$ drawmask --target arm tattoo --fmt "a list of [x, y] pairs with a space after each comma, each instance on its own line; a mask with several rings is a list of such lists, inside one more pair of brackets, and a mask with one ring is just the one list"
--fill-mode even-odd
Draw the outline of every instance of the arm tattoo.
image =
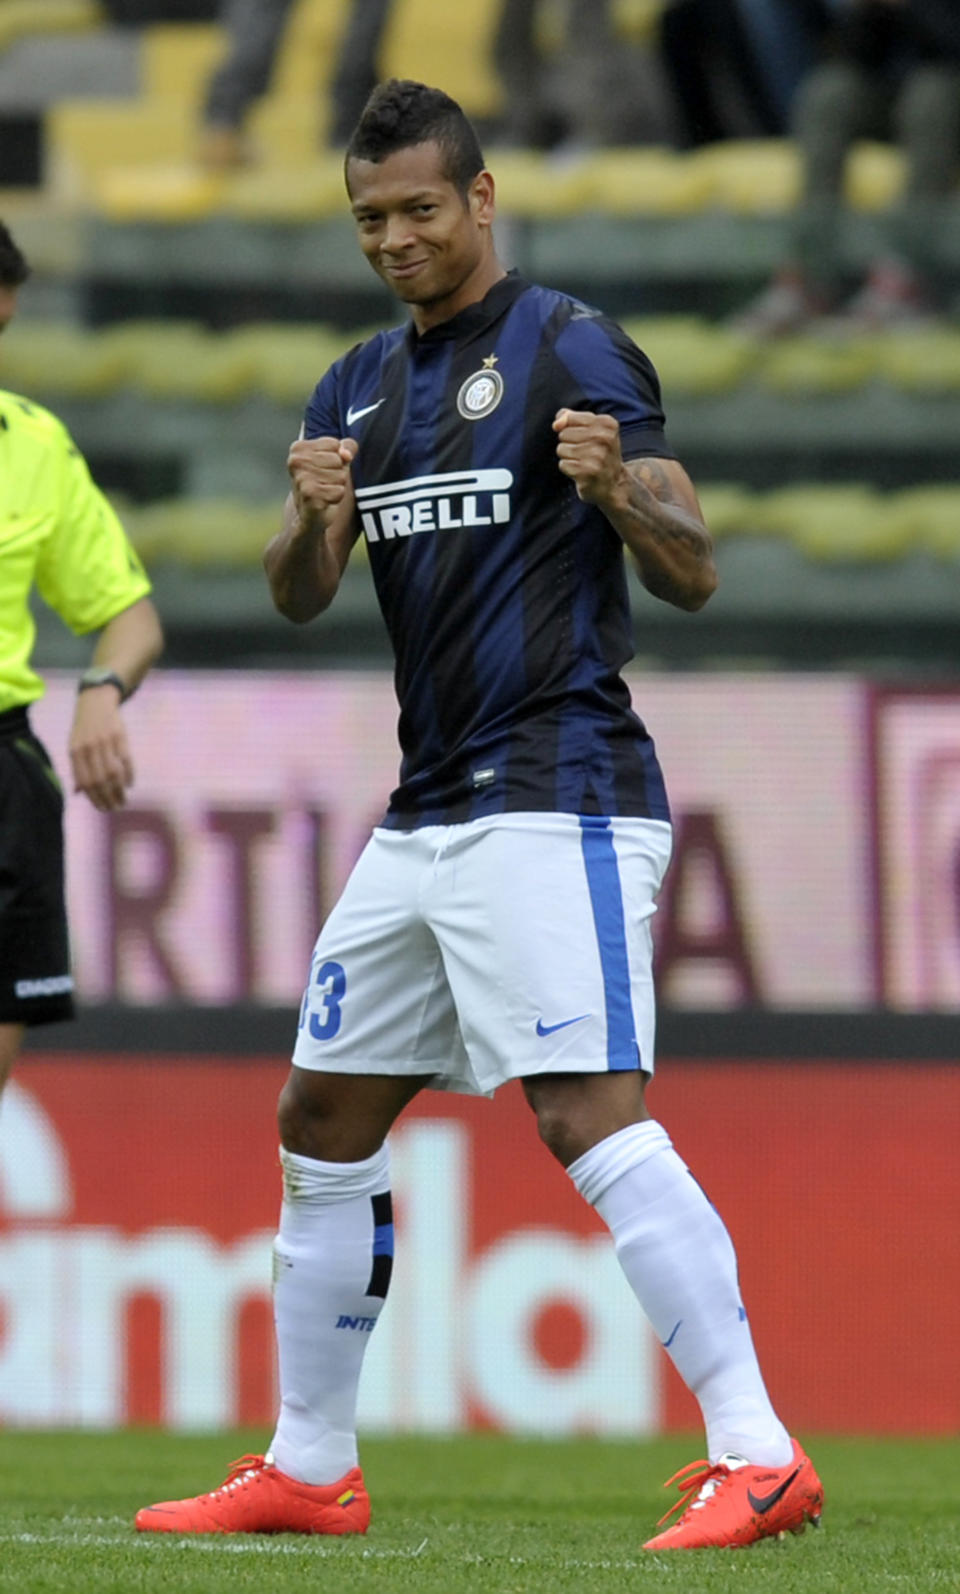
[[657, 460], [648, 457], [630, 464], [631, 485], [625, 519], [618, 528], [632, 554], [641, 579], [651, 594], [680, 607], [689, 607], [688, 598], [698, 584], [698, 573], [712, 568], [712, 540], [702, 520], [676, 492], [668, 470]]
[[668, 473], [656, 458], [648, 456], [632, 462], [631, 473], [637, 477], [660, 502], [670, 504], [677, 502]]

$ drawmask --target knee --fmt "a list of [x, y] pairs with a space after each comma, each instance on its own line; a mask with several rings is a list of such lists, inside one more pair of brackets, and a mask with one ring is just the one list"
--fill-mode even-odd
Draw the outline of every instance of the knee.
[[563, 1104], [549, 1101], [535, 1104], [535, 1109], [538, 1133], [541, 1141], [564, 1168], [582, 1154], [581, 1136], [575, 1119]]
[[317, 1090], [313, 1078], [308, 1089], [297, 1071], [293, 1070], [282, 1088], [278, 1102], [277, 1117], [280, 1140], [285, 1149], [324, 1160], [328, 1155], [324, 1145], [336, 1116], [333, 1102], [326, 1091]]

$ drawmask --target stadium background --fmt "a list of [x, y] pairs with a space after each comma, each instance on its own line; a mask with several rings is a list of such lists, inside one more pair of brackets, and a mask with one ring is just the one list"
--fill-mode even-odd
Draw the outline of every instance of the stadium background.
[[[84, 1014], [77, 1026], [36, 1036], [6, 1103], [0, 1135], [0, 1421], [9, 1424], [268, 1424], [274, 1403], [267, 1268], [277, 1197], [273, 1102], [286, 1065], [309, 945], [394, 777], [390, 668], [359, 551], [335, 610], [316, 630], [294, 631], [269, 612], [258, 560], [285, 490], [284, 455], [313, 382], [334, 354], [395, 313], [355, 250], [317, 91], [346, 3], [299, 0], [270, 92], [253, 115], [258, 161], [234, 174], [203, 171], [191, 157], [202, 87], [224, 43], [212, 11], [173, 5], [119, 18], [92, 0], [5, 0], [0, 9], [0, 210], [36, 268], [0, 361], [1, 383], [47, 404], [66, 420], [149, 563], [168, 635], [168, 656], [129, 714], [140, 774], [132, 807], [113, 820], [70, 806], [70, 897]], [[679, 847], [656, 927], [663, 1010], [655, 1107], [731, 1222], [756, 1335], [778, 1407], [795, 1430], [949, 1433], [960, 1427], [957, 1133], [960, 984], [960, 489], [957, 468], [960, 332], [953, 321], [866, 338], [749, 343], [724, 320], [779, 260], [798, 173], [790, 141], [735, 138], [684, 153], [658, 143], [547, 154], [492, 147], [507, 261], [619, 314], [661, 369], [673, 442], [697, 481], [718, 543], [722, 588], [702, 618], [680, 617], [634, 588], [638, 659], [630, 684], [658, 740], [676, 810]], [[426, 1100], [397, 1131], [398, 1279], [372, 1347], [362, 1401], [366, 1428], [618, 1434], [695, 1426], [695, 1414], [636, 1312], [595, 1223], [536, 1145], [521, 1099], [508, 1090], [494, 1104]], [[488, 62], [492, 0], [395, 0], [381, 69], [440, 82], [494, 127], [500, 89]], [[864, 144], [850, 164], [850, 270], [903, 179], [897, 151]], [[79, 647], [41, 613], [39, 658], [52, 676], [36, 725], [61, 762]], [[644, 49], [659, 6], [625, 0], [615, 8], [625, 48]], [[960, 238], [951, 206], [941, 220], [946, 253]]]

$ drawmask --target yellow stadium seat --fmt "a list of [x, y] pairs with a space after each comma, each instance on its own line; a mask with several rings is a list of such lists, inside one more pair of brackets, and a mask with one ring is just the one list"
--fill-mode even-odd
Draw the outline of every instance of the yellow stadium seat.
[[665, 148], [655, 147], [631, 147], [599, 150], [585, 159], [580, 173], [583, 192], [582, 208], [613, 215], [683, 215], [698, 211], [709, 201], [710, 188], [707, 176], [695, 160]]
[[337, 156], [314, 155], [312, 159], [261, 167], [239, 172], [225, 182], [220, 195], [221, 207], [225, 212], [249, 220], [267, 220], [281, 222], [309, 222], [330, 217], [344, 217], [348, 214], [341, 159]]
[[194, 117], [190, 107], [179, 101], [121, 101], [93, 98], [63, 101], [51, 107], [46, 118], [51, 186], [62, 195], [88, 198], [99, 180], [116, 166], [131, 167], [189, 162], [194, 140]]
[[298, 0], [290, 16], [281, 43], [271, 86], [271, 94], [282, 98], [310, 95], [319, 101], [331, 79], [337, 58], [344, 25], [354, 0]]
[[611, 19], [614, 30], [621, 37], [645, 44], [655, 39], [661, 16], [669, 0], [614, 0], [611, 9]]
[[558, 217], [576, 215], [583, 209], [586, 199], [586, 167], [583, 161], [552, 160], [536, 152], [519, 149], [498, 150], [494, 168], [498, 206], [502, 213], [536, 217]]
[[155, 564], [168, 560], [199, 569], [241, 569], [257, 567], [267, 543], [279, 527], [280, 513], [277, 505], [251, 505], [241, 500], [191, 498], [163, 501], [138, 509], [134, 515], [127, 515], [127, 526], [136, 547], [144, 558]]
[[905, 164], [902, 152], [891, 145], [864, 141], [855, 145], [848, 161], [845, 173], [845, 196], [850, 204], [859, 209], [882, 210], [895, 202], [902, 192], [905, 175]]
[[902, 490], [892, 496], [894, 514], [904, 522], [904, 533], [916, 547], [945, 562], [960, 563], [960, 488], [949, 484]]
[[19, 38], [37, 34], [86, 31], [102, 25], [105, 20], [104, 11], [98, 0], [4, 0], [0, 7], [0, 51], [6, 49]]
[[104, 333], [89, 331], [61, 321], [50, 322], [24, 318], [16, 320], [4, 339], [0, 381], [5, 388], [42, 399], [46, 394], [96, 397], [115, 390], [122, 385], [129, 373], [130, 362]]
[[655, 318], [627, 318], [623, 328], [655, 364], [668, 393], [711, 393], [733, 390], [747, 378], [758, 357], [756, 345], [734, 333], [694, 317], [670, 316]]
[[941, 323], [928, 328], [891, 330], [875, 340], [874, 351], [878, 375], [892, 384], [911, 391], [926, 392], [955, 392], [960, 390], [960, 332]]
[[225, 188], [231, 178], [222, 174], [206, 172], [186, 161], [175, 163], [160, 163], [137, 166], [116, 165], [103, 171], [92, 181], [92, 197], [103, 216], [114, 222], [157, 222], [183, 224], [203, 219], [219, 210]]
[[208, 80], [225, 53], [229, 39], [224, 28], [216, 24], [156, 24], [142, 29], [140, 47], [140, 79], [142, 96], [149, 100], [182, 100], [194, 108], [202, 103]]
[[319, 324], [263, 323], [244, 326], [230, 334], [230, 340], [251, 360], [253, 369], [251, 388], [282, 404], [290, 404], [299, 414], [327, 367], [365, 334], [358, 332], [351, 333]]
[[190, 321], [142, 319], [123, 322], [104, 329], [100, 335], [104, 343], [125, 361], [126, 384], [154, 397], [204, 397], [210, 346], [216, 344], [215, 336], [207, 332], [200, 324]]
[[907, 552], [913, 539], [913, 530], [891, 510], [888, 500], [881, 494], [861, 484], [837, 485], [797, 485], [779, 492], [765, 494], [757, 504], [758, 524], [786, 538], [808, 557], [823, 563], [864, 563], [895, 560]]
[[502, 108], [502, 91], [492, 63], [493, 40], [500, 11], [500, 0], [451, 0], [438, 4], [438, 0], [393, 0], [381, 52], [381, 72], [384, 77], [415, 78], [440, 88], [457, 100], [469, 116], [490, 117]]
[[754, 496], [749, 489], [734, 483], [712, 483], [698, 488], [698, 496], [707, 526], [716, 541], [736, 536], [752, 535], [756, 533], [757, 523]]
[[832, 342], [810, 336], [790, 338], [757, 352], [756, 378], [760, 385], [781, 393], [845, 392], [858, 387], [875, 375], [877, 367], [875, 340], [866, 336]]
[[706, 190], [706, 203], [716, 208], [747, 214], [779, 212], [792, 207], [799, 196], [801, 180], [800, 158], [791, 140], [769, 139], [765, 140], [731, 140], [709, 145], [686, 156], [686, 161], [698, 175]]

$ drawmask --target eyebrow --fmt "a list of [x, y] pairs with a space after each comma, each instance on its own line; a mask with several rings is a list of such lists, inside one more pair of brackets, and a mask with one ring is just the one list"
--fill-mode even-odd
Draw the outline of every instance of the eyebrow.
[[[405, 205], [415, 205], [426, 201], [435, 202], [437, 198], [436, 190], [422, 190], [404, 196], [400, 202]], [[365, 210], [375, 210], [384, 208], [370, 201], [364, 200], [356, 200], [351, 206], [351, 210], [355, 215]]]

